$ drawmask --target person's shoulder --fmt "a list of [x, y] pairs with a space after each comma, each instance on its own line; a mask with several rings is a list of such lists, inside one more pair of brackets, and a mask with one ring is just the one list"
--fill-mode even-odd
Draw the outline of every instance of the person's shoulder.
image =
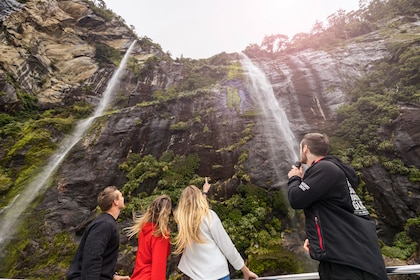
[[115, 221], [114, 217], [110, 214], [106, 212], [102, 212], [97, 218], [97, 220], [110, 221], [115, 222]]
[[317, 165], [319, 166], [326, 167], [328, 166], [332, 168], [339, 168], [336, 163], [335, 160], [330, 157], [324, 157], [323, 159], [318, 162], [315, 166]]
[[150, 234], [156, 230], [156, 225], [154, 223], [150, 222], [146, 222], [145, 225], [144, 223], [141, 229], [141, 233], [144, 235], [146, 235]]
[[210, 209], [209, 212], [208, 218], [213, 222], [214, 221], [220, 221], [220, 219], [216, 212], [214, 210]]
[[337, 169], [340, 169], [348, 179], [353, 187], [356, 187], [358, 184], [358, 179], [354, 168], [349, 163], [345, 163], [342, 161], [337, 157], [333, 156], [330, 156], [327, 158], [330, 163], [335, 165]]
[[219, 217], [215, 211], [211, 209], [209, 209], [209, 211], [207, 215], [202, 221], [210, 227], [214, 227], [212, 226], [218, 223], [221, 223], [221, 221]]
[[323, 159], [319, 161], [311, 166], [311, 173], [321, 174], [331, 176], [334, 174], [340, 173], [339, 171], [341, 170], [334, 162], [327, 159]]
[[209, 212], [211, 216], [217, 216], [218, 217], [217, 213], [213, 210], [211, 209], [209, 209]]
[[97, 224], [95, 225], [101, 227], [112, 228], [117, 227], [115, 219], [110, 214], [103, 212], [105, 213], [102, 213], [94, 220], [92, 224]]

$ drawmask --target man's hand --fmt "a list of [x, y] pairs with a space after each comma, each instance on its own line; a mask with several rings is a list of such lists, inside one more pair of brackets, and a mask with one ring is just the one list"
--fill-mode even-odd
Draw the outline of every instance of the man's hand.
[[304, 242], [303, 248], [305, 248], [303, 249], [309, 253], [309, 241], [307, 238]]
[[288, 173], [288, 178], [290, 178], [294, 176], [299, 176], [301, 179], [303, 175], [303, 168], [301, 165], [300, 168], [298, 168], [294, 165], [292, 165], [292, 167], [290, 171]]
[[130, 280], [130, 277], [128, 276], [118, 275], [114, 275], [113, 280]]

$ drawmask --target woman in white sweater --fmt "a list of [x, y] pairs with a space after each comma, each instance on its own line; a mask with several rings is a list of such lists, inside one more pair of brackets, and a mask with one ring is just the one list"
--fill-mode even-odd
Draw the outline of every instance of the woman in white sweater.
[[[256, 274], [249, 270], [241, 256], [223, 227], [220, 219], [214, 211], [210, 209], [206, 198], [197, 187], [192, 185], [185, 188], [182, 193], [179, 200], [178, 206], [174, 214], [175, 220], [178, 225], [178, 234], [175, 240], [176, 249], [174, 254], [182, 254], [178, 267], [182, 272], [194, 280], [230, 280], [228, 262], [237, 270], [241, 270], [245, 280], [258, 278]], [[207, 191], [210, 186], [206, 181], [202, 189]], [[202, 192], [206, 195], [206, 191]]]

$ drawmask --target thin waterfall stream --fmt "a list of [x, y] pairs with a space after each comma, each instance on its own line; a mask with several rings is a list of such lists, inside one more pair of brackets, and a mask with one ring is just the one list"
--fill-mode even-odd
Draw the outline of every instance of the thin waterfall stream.
[[[285, 110], [282, 105], [277, 99], [270, 81], [262, 70], [257, 67], [245, 54], [242, 54], [241, 64], [247, 72], [247, 75], [250, 83], [251, 89], [255, 95], [264, 116], [264, 120], [263, 124], [268, 137], [267, 140], [270, 146], [271, 157], [273, 160], [280, 157], [283, 162], [287, 161], [292, 164], [299, 159], [297, 139], [295, 137], [291, 129]], [[283, 155], [278, 154], [280, 144], [285, 144], [282, 149]]]
[[9, 205], [0, 210], [0, 252], [4, 252], [4, 248], [9, 240], [14, 234], [20, 221], [20, 216], [33, 201], [39, 195], [48, 187], [50, 179], [75, 144], [79, 142], [94, 120], [104, 113], [112, 98], [114, 89], [118, 82], [128, 60], [130, 54], [136, 42], [137, 41], [133, 41], [124, 56], [118, 68], [110, 79], [99, 103], [95, 110], [91, 116], [79, 122], [76, 126], [72, 134], [69, 135], [61, 142], [59, 151], [52, 155], [43, 169], [25, 188], [20, 194], [16, 195]]

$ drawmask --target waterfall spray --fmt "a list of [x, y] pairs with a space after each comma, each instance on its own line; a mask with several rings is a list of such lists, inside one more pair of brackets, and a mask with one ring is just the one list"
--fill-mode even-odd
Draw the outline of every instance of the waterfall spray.
[[134, 46], [136, 41], [133, 41], [123, 58], [119, 66], [108, 83], [107, 87], [102, 96], [100, 102], [91, 116], [79, 122], [72, 133], [64, 139], [60, 145], [59, 151], [52, 155], [48, 161], [47, 165], [42, 170], [25, 188], [22, 192], [15, 197], [11, 203], [0, 211], [0, 254], [3, 254], [5, 245], [14, 234], [20, 221], [20, 217], [29, 205], [33, 202], [36, 197], [44, 192], [49, 184], [50, 179], [58, 167], [73, 147], [83, 136], [92, 123], [94, 119], [102, 115], [103, 114], [111, 99], [114, 89], [118, 82], [127, 62], [129, 56]]
[[253, 91], [265, 117], [264, 126], [266, 126], [266, 132], [271, 133], [271, 136], [275, 135], [282, 139], [267, 139], [270, 145], [271, 157], [273, 158], [277, 158], [281, 155], [276, 154], [280, 143], [284, 143], [285, 147], [282, 149], [285, 153], [285, 157], [282, 156], [282, 160], [292, 163], [299, 159], [297, 141], [290, 127], [290, 123], [285, 112], [285, 109], [275, 96], [272, 86], [270, 82], [262, 70], [255, 66], [249, 58], [243, 53], [241, 62], [244, 68], [247, 72], [250, 83], [251, 89]]
[[[289, 120], [288, 120], [285, 109], [276, 97], [271, 84], [264, 72], [257, 67], [245, 54], [242, 54], [241, 62], [243, 67], [247, 72], [247, 76], [249, 80], [250, 90], [259, 104], [264, 118], [261, 124], [263, 126], [266, 140], [269, 145], [269, 161], [271, 162], [275, 172], [276, 178], [273, 178], [273, 186], [279, 187], [282, 192], [284, 197], [287, 197], [287, 172], [296, 161], [299, 160], [298, 149], [299, 151], [298, 143], [291, 129]], [[303, 238], [298, 234], [303, 231], [303, 225], [293, 209], [289, 208], [289, 219], [292, 228], [299, 230], [283, 235], [283, 238], [290, 240], [290, 243], [297, 244], [300, 249]], [[307, 253], [303, 252], [301, 259], [309, 271], [316, 269], [316, 263], [312, 261]]]

